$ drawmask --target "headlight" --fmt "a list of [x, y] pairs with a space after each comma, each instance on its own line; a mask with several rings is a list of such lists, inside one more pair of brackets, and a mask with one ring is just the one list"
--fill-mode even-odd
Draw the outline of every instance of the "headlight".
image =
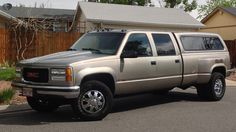
[[51, 74], [54, 75], [65, 75], [66, 71], [65, 73], [65, 69], [51, 69]]
[[64, 81], [71, 82], [72, 80], [72, 69], [69, 67], [64, 69], [58, 69], [60, 68], [56, 69], [51, 69], [51, 80], [58, 81]]

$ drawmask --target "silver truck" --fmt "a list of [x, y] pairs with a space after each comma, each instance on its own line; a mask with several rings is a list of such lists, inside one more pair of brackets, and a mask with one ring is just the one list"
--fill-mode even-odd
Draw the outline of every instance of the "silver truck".
[[48, 112], [56, 110], [61, 105], [70, 103], [74, 111], [81, 119], [90, 120], [99, 120], [104, 118], [111, 110], [113, 102], [113, 98], [120, 95], [133, 94], [147, 92], [158, 92], [164, 94], [176, 87], [186, 89], [191, 86], [195, 86], [199, 97], [206, 100], [216, 101], [221, 100], [225, 92], [225, 77], [229, 75], [230, 63], [229, 54], [224, 42], [220, 36], [216, 34], [206, 33], [180, 33], [164, 32], [142, 31], [112, 30], [102, 30], [98, 31], [93, 31], [85, 34], [67, 51], [52, 54], [21, 61], [17, 64], [16, 70], [17, 76], [12, 85], [22, 96], [26, 96], [29, 105], [35, 110], [41, 112]]

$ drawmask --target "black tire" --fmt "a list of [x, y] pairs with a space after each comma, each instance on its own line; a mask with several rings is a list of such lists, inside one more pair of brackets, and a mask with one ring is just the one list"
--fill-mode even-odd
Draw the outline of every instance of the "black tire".
[[[223, 74], [217, 72], [213, 72], [215, 73], [212, 73], [210, 81], [206, 84], [205, 85], [197, 86], [197, 92], [200, 98], [205, 100], [214, 101], [218, 101], [222, 99], [225, 93], [226, 87], [225, 82], [225, 78]], [[220, 90], [215, 90], [216, 85], [221, 87]], [[221, 84], [223, 85], [220, 85]]]
[[57, 110], [57, 109], [59, 106], [57, 103], [51, 100], [47, 99], [39, 98], [31, 97], [27, 97], [27, 101], [28, 103], [31, 107], [33, 109], [39, 112], [52, 112], [56, 110]]
[[[80, 93], [78, 98], [73, 101], [72, 106], [73, 109], [76, 115], [80, 117], [80, 119], [85, 120], [101, 120], [111, 111], [112, 107], [113, 99], [113, 95], [109, 87], [103, 83], [99, 81], [91, 80], [93, 81], [88, 81], [82, 84]], [[98, 101], [102, 102], [103, 105], [99, 107], [95, 107], [97, 108], [99, 108], [99, 110], [97, 110], [97, 112], [94, 106], [90, 105], [88, 105], [89, 103], [88, 102], [92, 100], [91, 98], [86, 95], [90, 92], [93, 97], [95, 96], [95, 92], [97, 93], [97, 97], [100, 96], [100, 100]], [[92, 110], [89, 112], [90, 109], [92, 109], [96, 111], [96, 112], [91, 112]], [[88, 108], [83, 108], [87, 103]], [[97, 100], [95, 104], [96, 105], [98, 106]], [[85, 99], [87, 96], [87, 101], [85, 101]]]

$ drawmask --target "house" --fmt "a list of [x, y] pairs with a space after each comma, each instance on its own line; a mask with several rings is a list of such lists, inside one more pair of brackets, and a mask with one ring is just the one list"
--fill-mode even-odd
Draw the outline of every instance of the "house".
[[101, 3], [89, 2], [78, 2], [76, 13], [73, 24], [72, 25], [71, 30], [77, 30], [77, 28], [81, 29], [81, 26], [84, 26], [86, 31], [103, 28], [104, 29], [133, 29], [148, 30], [171, 31], [196, 31], [200, 28], [204, 26], [204, 25], [182, 10], [178, 9], [170, 8], [146, 7], [126, 5], [114, 4]]
[[70, 26], [71, 26], [74, 16], [75, 10], [56, 9], [48, 8], [41, 8], [23, 7], [12, 7], [11, 9], [7, 10], [2, 6], [0, 6], [0, 11], [2, 11], [21, 20], [37, 19], [37, 21], [44, 21], [44, 26], [47, 27], [48, 30], [53, 31], [67, 31]]
[[200, 29], [200, 31], [205, 32], [211, 32], [220, 34], [224, 40], [235, 40], [236, 38], [236, 32], [235, 34], [236, 28], [236, 8], [231, 7], [227, 8], [223, 8], [219, 7], [215, 9], [208, 15], [203, 19], [201, 21], [202, 23], [206, 25], [206, 26]]

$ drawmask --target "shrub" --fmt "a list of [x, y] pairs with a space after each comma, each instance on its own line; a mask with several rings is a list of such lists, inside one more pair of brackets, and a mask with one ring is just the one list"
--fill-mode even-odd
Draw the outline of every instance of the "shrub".
[[14, 79], [16, 75], [15, 74], [15, 68], [13, 67], [1, 67], [0, 72], [0, 80], [4, 80], [9, 81]]
[[7, 102], [8, 103], [13, 97], [15, 93], [15, 91], [14, 90], [10, 88], [11, 89], [6, 89], [0, 92], [0, 103], [3, 103]]

